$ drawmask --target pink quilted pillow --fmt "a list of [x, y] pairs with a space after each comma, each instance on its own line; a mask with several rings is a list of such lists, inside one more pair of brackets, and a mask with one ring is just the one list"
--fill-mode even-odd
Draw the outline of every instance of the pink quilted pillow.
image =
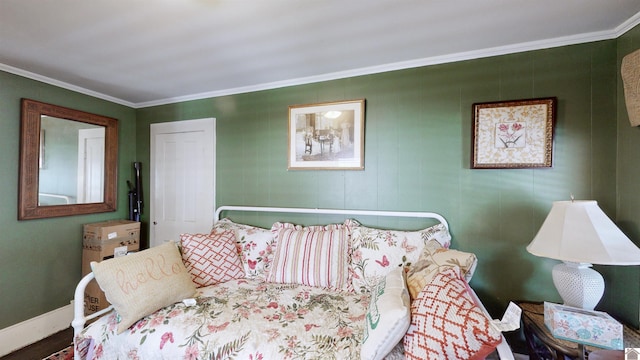
[[237, 252], [235, 234], [234, 230], [223, 230], [221, 231], [215, 231], [210, 234], [181, 234], [182, 258], [185, 265], [192, 277], [193, 281], [198, 287], [202, 287], [228, 281], [234, 279], [245, 277], [243, 266]]
[[494, 350], [501, 341], [501, 333], [492, 327], [488, 318], [476, 304], [468, 293], [467, 284], [461, 275], [459, 269], [454, 267], [448, 267], [435, 276], [431, 282], [427, 284], [412, 303], [411, 308], [412, 319], [411, 324], [404, 338], [404, 346], [406, 359], [483, 359]]

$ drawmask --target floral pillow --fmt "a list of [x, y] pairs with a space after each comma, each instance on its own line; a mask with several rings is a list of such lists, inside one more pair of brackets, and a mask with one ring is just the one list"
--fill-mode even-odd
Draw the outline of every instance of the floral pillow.
[[425, 246], [418, 260], [409, 269], [407, 275], [407, 285], [412, 299], [415, 299], [420, 291], [439, 273], [447, 267], [458, 267], [461, 271], [466, 281], [469, 282], [475, 270], [477, 263], [477, 259], [475, 254], [444, 248], [435, 240], [430, 240]]
[[492, 326], [490, 320], [474, 301], [469, 292], [468, 285], [461, 275], [459, 269], [455, 267], [446, 267], [433, 278], [418, 295], [411, 305], [411, 324], [403, 340], [406, 359], [449, 359], [453, 360], [462, 359], [483, 359], [492, 352], [502, 340], [501, 333]]
[[366, 227], [351, 218], [344, 222], [351, 235], [351, 272], [353, 288], [358, 292], [370, 292], [373, 287], [393, 269], [397, 266], [403, 266], [408, 267], [413, 263], [417, 261], [426, 243], [430, 240], [435, 240], [447, 249], [450, 245], [451, 237], [446, 227], [442, 224], [435, 225], [425, 229], [416, 231], [402, 231], [386, 230]]
[[275, 248], [275, 240], [270, 229], [262, 228], [244, 224], [236, 223], [226, 218], [220, 220], [214, 224], [212, 231], [220, 229], [232, 230], [236, 232], [236, 243], [244, 269], [246, 278], [251, 279], [265, 280], [266, 272], [266, 268], [272, 259], [273, 251]]
[[194, 282], [199, 287], [209, 286], [234, 279], [245, 277], [244, 269], [236, 248], [236, 236], [234, 230], [224, 230], [220, 229], [207, 234], [180, 234], [182, 249], [182, 259]]
[[276, 249], [274, 253], [273, 260], [268, 270], [267, 282], [284, 283], [290, 283], [329, 288], [344, 291], [352, 291], [351, 280], [349, 274], [349, 241], [347, 228], [340, 224], [304, 227], [287, 223], [276, 222], [271, 228], [276, 237]]
[[315, 231], [338, 230], [346, 229], [346, 225], [342, 224], [313, 225], [308, 226], [304, 226], [291, 223], [281, 222], [277, 222], [272, 225], [271, 231], [276, 238], [279, 230], [284, 229], [304, 230]]
[[411, 322], [410, 313], [410, 299], [406, 288], [404, 268], [398, 266], [379, 282], [372, 293], [365, 319], [364, 334], [361, 350], [361, 360], [375, 360], [385, 358], [404, 336]]

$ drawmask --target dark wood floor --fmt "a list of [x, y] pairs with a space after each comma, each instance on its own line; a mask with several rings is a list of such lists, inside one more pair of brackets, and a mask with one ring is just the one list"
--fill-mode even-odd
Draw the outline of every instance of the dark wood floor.
[[40, 360], [56, 352], [65, 348], [71, 344], [73, 339], [73, 329], [71, 328], [66, 329], [28, 346], [0, 358], [0, 360]]

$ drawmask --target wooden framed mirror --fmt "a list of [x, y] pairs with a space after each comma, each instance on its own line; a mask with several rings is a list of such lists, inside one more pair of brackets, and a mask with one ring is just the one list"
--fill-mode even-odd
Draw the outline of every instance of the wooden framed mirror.
[[116, 119], [28, 99], [22, 99], [21, 108], [20, 155], [19, 174], [18, 220], [22, 220], [115, 211], [117, 192], [117, 165], [118, 133]]

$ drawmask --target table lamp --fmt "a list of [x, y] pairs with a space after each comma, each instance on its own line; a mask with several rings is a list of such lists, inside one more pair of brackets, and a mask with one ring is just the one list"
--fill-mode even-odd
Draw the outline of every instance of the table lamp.
[[537, 234], [527, 247], [527, 251], [534, 255], [564, 261], [554, 267], [552, 271], [553, 282], [565, 305], [591, 310], [595, 308], [604, 293], [604, 278], [592, 268], [592, 264], [607, 265], [640, 265], [640, 250], [607, 216], [598, 206], [596, 201], [588, 200], [555, 201], [549, 213]]

